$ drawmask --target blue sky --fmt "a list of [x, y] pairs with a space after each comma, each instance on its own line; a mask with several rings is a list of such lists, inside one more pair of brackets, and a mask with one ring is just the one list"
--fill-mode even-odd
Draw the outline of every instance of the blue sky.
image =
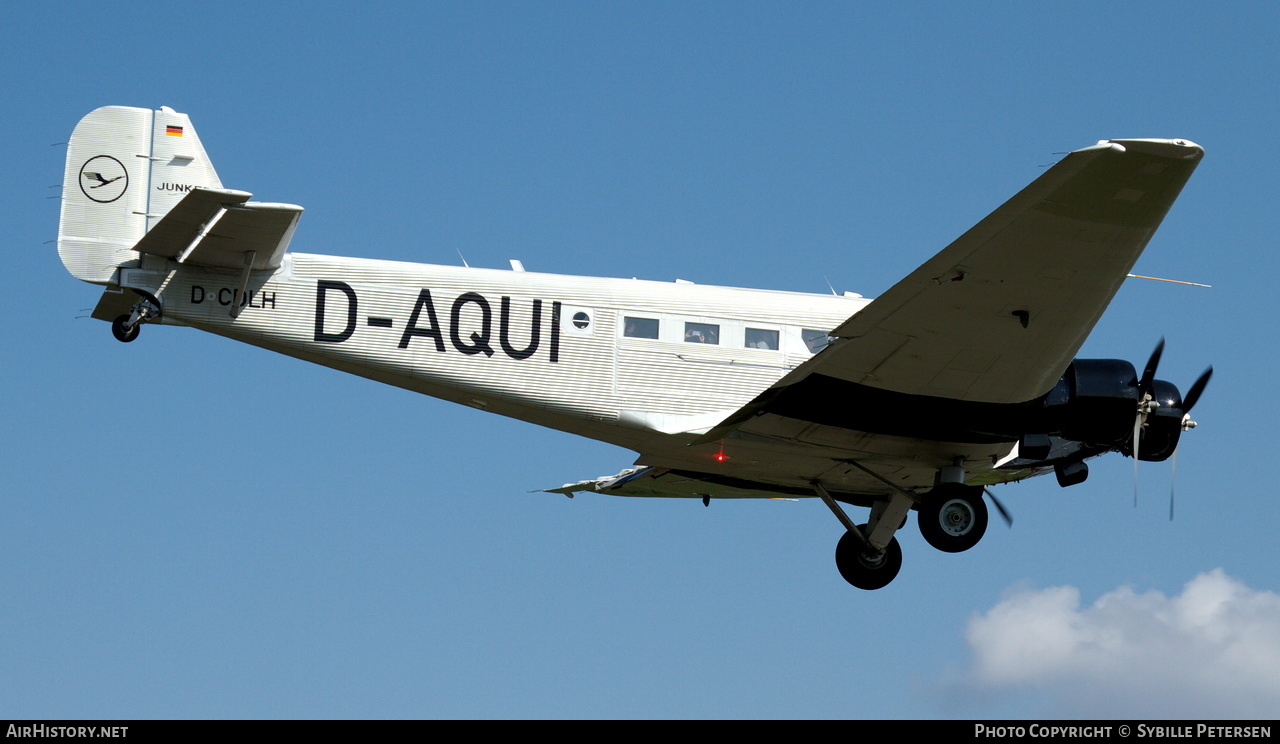
[[[1277, 7], [1266, 3], [1081, 3], [1045, 8], [1026, 3], [219, 3], [73, 3], [7, 5], [1, 13], [5, 242], [10, 257], [0, 451], [7, 477], [0, 495], [0, 717], [41, 718], [597, 718], [1278, 717], [1280, 708], [1280, 592], [1274, 488], [1275, 242]], [[1134, 508], [1132, 462], [1117, 455], [1094, 461], [1089, 481], [1065, 491], [1044, 477], [998, 490], [1016, 525], [994, 522], [980, 546], [955, 556], [928, 549], [913, 526], [900, 532], [905, 566], [892, 586], [869, 594], [844, 585], [831, 557], [841, 528], [819, 501], [714, 503], [548, 495], [536, 490], [619, 471], [632, 453], [393, 389], [186, 329], [152, 328], [127, 346], [87, 315], [99, 292], [65, 273], [54, 251], [63, 147], [78, 117], [103, 104], [174, 108], [190, 115], [226, 186], [306, 207], [295, 250], [498, 268], [517, 257], [531, 270], [813, 291], [882, 292], [1042, 172], [1060, 153], [1112, 137], [1186, 137], [1208, 153], [1135, 271], [1214, 285], [1211, 290], [1129, 280], [1081, 353], [1143, 362], [1160, 336], [1169, 339], [1160, 376], [1185, 387], [1210, 363], [1217, 371], [1178, 459], [1176, 521], [1168, 521], [1169, 464], [1144, 464]]]

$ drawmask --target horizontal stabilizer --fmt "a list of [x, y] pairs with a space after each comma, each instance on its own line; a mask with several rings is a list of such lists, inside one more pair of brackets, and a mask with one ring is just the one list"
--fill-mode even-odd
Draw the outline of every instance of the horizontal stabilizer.
[[239, 269], [245, 268], [245, 254], [252, 254], [251, 270], [278, 269], [303, 210], [300, 206], [246, 201], [253, 195], [242, 191], [196, 188], [171, 209], [133, 248], [140, 252], [175, 259], [178, 263]]
[[134, 250], [144, 253], [176, 258], [199, 238], [202, 231], [212, 224], [226, 206], [244, 203], [252, 197], [251, 193], [233, 190], [196, 188], [180, 201], [148, 232], [134, 245]]

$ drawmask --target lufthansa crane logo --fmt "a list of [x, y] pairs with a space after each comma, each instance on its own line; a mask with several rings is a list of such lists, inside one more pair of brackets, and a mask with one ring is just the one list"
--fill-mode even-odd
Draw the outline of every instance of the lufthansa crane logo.
[[113, 202], [122, 196], [128, 187], [128, 172], [119, 160], [113, 157], [105, 155], [100, 155], [87, 160], [80, 170], [79, 184], [82, 191], [89, 199], [101, 203]]

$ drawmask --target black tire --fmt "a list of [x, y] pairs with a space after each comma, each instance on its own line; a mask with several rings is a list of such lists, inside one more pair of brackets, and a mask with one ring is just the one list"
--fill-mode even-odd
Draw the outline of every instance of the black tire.
[[127, 328], [127, 323], [129, 319], [129, 315], [119, 315], [112, 323], [112, 332], [115, 338], [121, 342], [127, 343], [136, 339], [140, 332], [140, 325], [135, 325], [131, 328]]
[[[838, 542], [836, 550], [836, 563], [841, 576], [852, 586], [866, 590], [875, 590], [888, 585], [896, 576], [901, 568], [902, 552], [896, 537], [892, 539], [886, 548], [874, 555], [867, 555], [863, 541], [847, 531]], [[865, 534], [865, 525], [861, 525], [857, 528]]]
[[985, 533], [988, 522], [988, 511], [982, 496], [982, 488], [966, 486], [962, 484], [943, 484], [929, 492], [918, 507], [917, 521], [922, 536], [933, 547], [943, 552], [956, 553], [970, 549], [979, 542]]

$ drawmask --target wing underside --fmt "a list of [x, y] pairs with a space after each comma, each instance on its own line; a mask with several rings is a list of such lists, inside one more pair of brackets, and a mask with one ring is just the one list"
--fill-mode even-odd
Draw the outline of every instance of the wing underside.
[[579, 482], [545, 490], [550, 493], [560, 493], [571, 497], [578, 492], [591, 492], [622, 496], [681, 498], [783, 498], [814, 495], [810, 489], [789, 488], [718, 476], [713, 474], [651, 467], [628, 468], [618, 474]]
[[1122, 283], [1204, 153], [1199, 146], [1184, 140], [1110, 140], [1073, 152], [927, 262], [832, 331], [833, 343], [701, 436], [691, 433], [641, 452], [636, 464], [787, 490], [805, 490], [816, 480], [860, 497], [931, 488], [941, 467], [962, 463], [972, 484], [994, 485], [1042, 471], [997, 470], [1015, 448], [1025, 411], [1056, 384]]
[[919, 426], [898, 419], [896, 434], [946, 431], [952, 424], [938, 418], [937, 400], [961, 410], [966, 403], [1017, 406], [1045, 394], [1060, 378], [1131, 269], [1204, 153], [1199, 146], [1184, 140], [1111, 140], [1074, 152], [947, 247], [833, 331], [834, 342], [701, 438], [710, 442], [735, 431], [769, 434], [764, 419], [785, 409], [791, 418], [809, 419], [803, 412], [854, 422], [865, 416], [891, 422], [905, 400], [918, 402]]

